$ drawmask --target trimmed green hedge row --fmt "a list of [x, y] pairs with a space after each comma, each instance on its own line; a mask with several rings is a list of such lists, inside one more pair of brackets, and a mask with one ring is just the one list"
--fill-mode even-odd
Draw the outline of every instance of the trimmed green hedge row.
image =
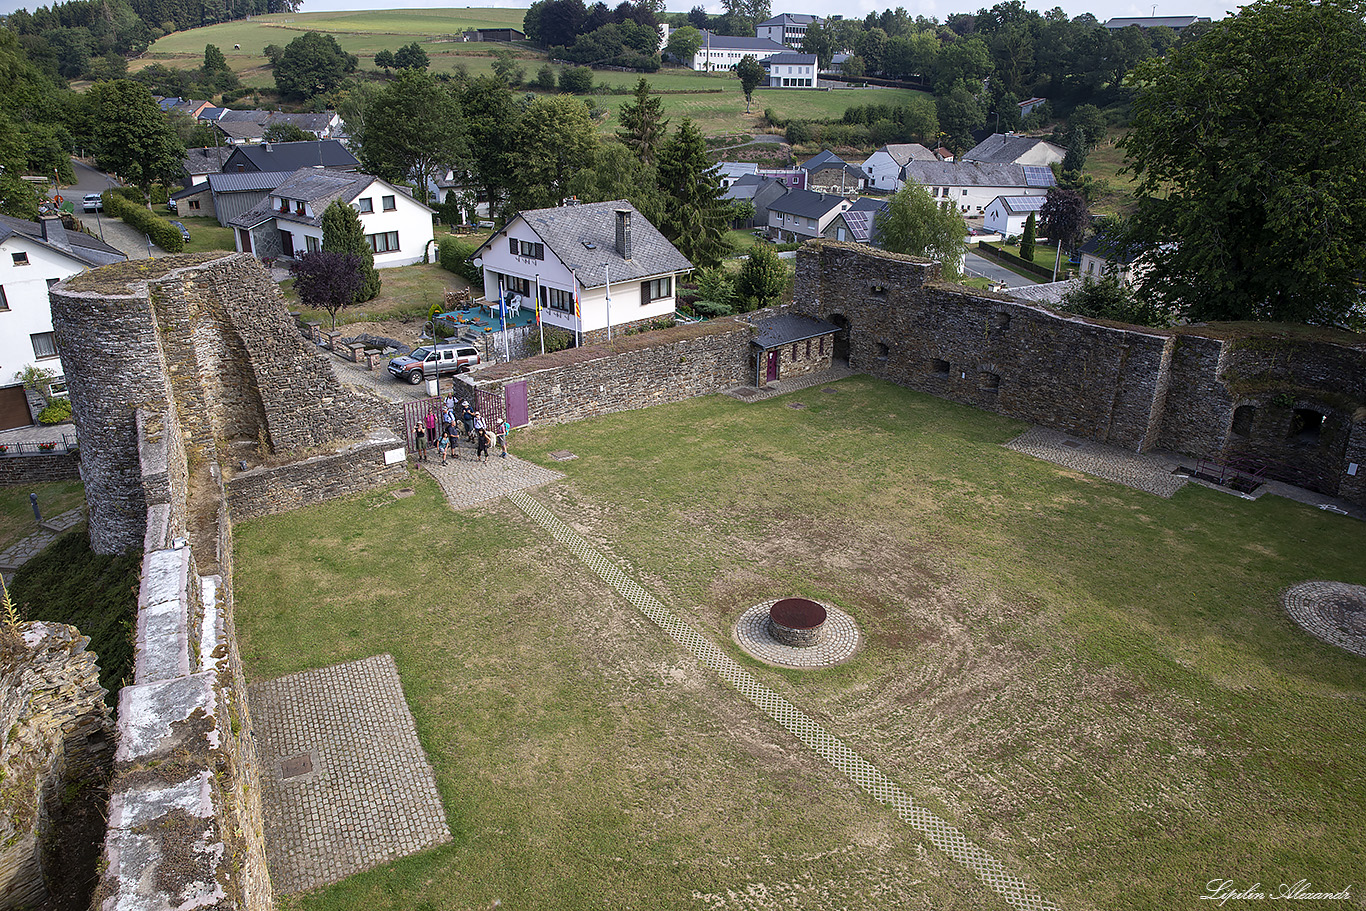
[[988, 243], [978, 243], [978, 252], [985, 252], [987, 255], [1011, 264], [1033, 275], [1051, 280], [1053, 275], [1052, 270], [1041, 267], [1035, 263], [1024, 259], [1017, 255]]
[[150, 237], [152, 241], [168, 253], [178, 253], [184, 250], [184, 241], [179, 229], [166, 220], [154, 214], [142, 204], [133, 202], [121, 194], [111, 191], [107, 191], [102, 194], [106, 212], [122, 220], [127, 224]]
[[446, 236], [441, 238], [438, 244], [438, 262], [444, 269], [462, 277], [474, 287], [482, 291], [482, 271], [468, 261], [477, 248], [474, 244], [452, 236]]

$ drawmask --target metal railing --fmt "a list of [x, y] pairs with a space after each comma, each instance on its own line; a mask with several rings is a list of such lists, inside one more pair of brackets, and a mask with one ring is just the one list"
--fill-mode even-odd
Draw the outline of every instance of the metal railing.
[[79, 449], [76, 434], [63, 433], [60, 440], [46, 441], [26, 441], [8, 442], [0, 441], [0, 457], [44, 455], [70, 452]]

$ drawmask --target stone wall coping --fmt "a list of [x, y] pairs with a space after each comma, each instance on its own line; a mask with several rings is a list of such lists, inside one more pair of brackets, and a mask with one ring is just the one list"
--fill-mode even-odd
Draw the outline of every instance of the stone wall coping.
[[[188, 271], [198, 271], [230, 259], [249, 256], [241, 253], [196, 253], [186, 254], [182, 253], [151, 260], [134, 260], [108, 265], [95, 270], [77, 273], [61, 281], [52, 289], [70, 297], [81, 299], [146, 299], [150, 297], [149, 283], [179, 278]], [[121, 292], [111, 287], [120, 283], [124, 286]]]
[[108, 821], [110, 830], [129, 830], [146, 824], [177, 810], [199, 818], [208, 818], [214, 812], [211, 795], [211, 773], [206, 769], [195, 773], [183, 781], [173, 784], [158, 783], [154, 786], [141, 788], [135, 787], [112, 794], [109, 802]]
[[134, 680], [138, 683], [149, 683], [189, 675], [189, 610], [186, 602], [190, 569], [190, 552], [188, 548], [174, 548], [154, 552], [145, 556], [140, 587], [134, 667]]
[[215, 691], [216, 671], [206, 671], [184, 677], [152, 683], [127, 685], [120, 691], [118, 728], [119, 740], [115, 761], [119, 763], [131, 763], [166, 756], [181, 746], [197, 751], [217, 749], [219, 745], [218, 731], [212, 727], [203, 732], [204, 743], [195, 743], [198, 736], [188, 725], [196, 711], [212, 718], [217, 708], [217, 697]]
[[245, 471], [235, 472], [229, 482], [238, 479], [249, 479], [258, 477], [288, 468], [299, 466], [308, 466], [323, 462], [335, 460], [338, 456], [348, 453], [356, 453], [379, 446], [401, 446], [405, 445], [399, 436], [390, 428], [371, 428], [367, 439], [353, 442], [335, 449], [313, 455], [303, 459], [276, 464], [269, 464], [254, 466]]

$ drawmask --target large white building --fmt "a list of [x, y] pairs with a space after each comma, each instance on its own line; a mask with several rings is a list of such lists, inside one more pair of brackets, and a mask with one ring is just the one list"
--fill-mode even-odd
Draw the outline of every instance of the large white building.
[[127, 259], [122, 252], [88, 235], [66, 231], [60, 219], [49, 215], [37, 223], [0, 215], [0, 430], [32, 424], [26, 391], [17, 376], [31, 366], [47, 370], [60, 379], [64, 371], [55, 345], [48, 290], [54, 283], [84, 270]]
[[733, 70], [745, 56], [752, 55], [760, 62], [789, 50], [784, 45], [762, 38], [721, 36], [702, 31], [703, 43], [692, 59], [691, 68], [698, 71], [711, 72]]
[[970, 162], [917, 161], [912, 160], [902, 167], [898, 187], [910, 181], [921, 185], [938, 201], [949, 201], [966, 216], [984, 215], [988, 206], [998, 197], [1045, 196], [1048, 188], [1056, 184], [1055, 176], [1049, 167]]
[[759, 24], [756, 29], [756, 36], [794, 48], [801, 48], [808, 26], [823, 21], [818, 17], [806, 14], [783, 13], [775, 16]]
[[471, 259], [483, 272], [485, 301], [495, 301], [515, 294], [518, 306], [531, 307], [539, 300], [543, 323], [568, 330], [587, 343], [606, 336], [609, 327], [639, 325], [673, 316], [679, 277], [693, 268], [691, 263], [646, 219], [626, 200], [525, 211], [517, 215], [480, 247]]
[[296, 258], [304, 253], [321, 251], [323, 235], [322, 214], [335, 199], [351, 205], [357, 212], [372, 251], [376, 269], [420, 263], [433, 239], [432, 210], [409, 195], [407, 191], [372, 175], [304, 167], [276, 186], [261, 203], [229, 221], [235, 231], [236, 249], [262, 257]]

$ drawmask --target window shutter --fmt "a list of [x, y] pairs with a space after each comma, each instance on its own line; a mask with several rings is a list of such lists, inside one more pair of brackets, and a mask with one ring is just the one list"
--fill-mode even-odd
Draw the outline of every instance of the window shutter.
[[534, 246], [535, 250], [534, 258], [538, 260], [544, 260], [544, 243], [537, 243]]
[[513, 238], [509, 239], [510, 248], [510, 252], [514, 255], [518, 255], [519, 249], [518, 241]]
[[642, 282], [640, 290], [640, 300], [642, 305], [647, 304], [651, 301], [650, 291], [651, 287], [651, 282]]

